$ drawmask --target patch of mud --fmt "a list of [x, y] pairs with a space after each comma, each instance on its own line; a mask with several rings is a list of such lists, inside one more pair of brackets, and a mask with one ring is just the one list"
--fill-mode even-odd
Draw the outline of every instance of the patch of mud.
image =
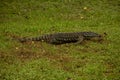
[[[45, 53], [40, 49], [40, 50], [36, 50], [34, 49], [35, 46], [34, 45], [31, 45], [31, 43], [26, 43], [31, 46], [24, 46], [24, 43], [23, 46], [20, 47], [15, 47], [15, 53], [17, 58], [18, 57], [21, 61], [32, 60], [32, 59], [38, 59], [39, 58], [42, 57], [43, 53]], [[37, 46], [36, 47], [37, 47]], [[33, 48], [32, 47], [33, 47]]]
[[21, 60], [37, 59], [40, 58], [47, 58], [48, 60], [62, 62], [69, 62], [71, 58], [67, 55], [66, 54], [62, 55], [64, 54], [58, 51], [55, 51], [55, 53], [46, 49], [46, 48], [40, 46], [41, 44], [38, 45], [34, 43], [34, 45], [31, 43], [26, 43], [28, 46], [28, 44], [32, 44], [32, 46], [27, 47], [29, 46], [16, 47], [16, 48], [15, 52], [17, 57]]
[[14, 56], [10, 54], [0, 51], [0, 64], [1, 62], [4, 63], [9, 64], [13, 64], [14, 62]]

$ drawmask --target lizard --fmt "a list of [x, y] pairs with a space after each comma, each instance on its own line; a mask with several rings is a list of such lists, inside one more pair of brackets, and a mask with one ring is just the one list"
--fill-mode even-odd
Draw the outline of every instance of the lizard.
[[102, 40], [102, 36], [100, 34], [93, 32], [65, 32], [63, 33], [59, 33], [47, 34], [37, 37], [33, 37], [29, 38], [31, 37], [26, 38], [22, 38], [18, 40], [21, 42], [34, 41], [41, 41], [46, 42], [52, 44], [59, 44], [70, 43], [74, 42], [73, 43], [77, 42], [75, 43], [80, 43], [85, 40], [91, 40], [97, 38], [98, 40]]

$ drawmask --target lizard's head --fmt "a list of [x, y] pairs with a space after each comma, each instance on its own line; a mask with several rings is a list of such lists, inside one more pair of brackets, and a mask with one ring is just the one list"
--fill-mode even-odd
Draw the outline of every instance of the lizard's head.
[[84, 35], [85, 39], [90, 40], [102, 40], [102, 35], [98, 34], [94, 32], [83, 32], [83, 37]]

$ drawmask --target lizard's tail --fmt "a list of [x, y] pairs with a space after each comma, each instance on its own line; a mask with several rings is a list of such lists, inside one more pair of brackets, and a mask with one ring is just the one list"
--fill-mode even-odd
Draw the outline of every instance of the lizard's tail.
[[30, 38], [23, 38], [19, 39], [20, 42], [24, 42], [31, 41], [41, 41], [41, 37], [34, 37]]

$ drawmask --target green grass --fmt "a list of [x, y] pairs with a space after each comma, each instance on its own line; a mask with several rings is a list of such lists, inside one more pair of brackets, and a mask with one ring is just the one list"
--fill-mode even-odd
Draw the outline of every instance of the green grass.
[[[120, 35], [120, 1], [118, 0], [75, 0], [39, 0], [36, 1], [32, 0], [6, 0], [0, 2], [0, 79], [3, 80], [119, 80], [120, 78], [120, 39], [119, 41]], [[105, 32], [108, 34], [105, 39], [102, 43], [88, 41], [81, 45], [70, 44], [56, 45], [57, 46], [39, 42], [32, 43], [30, 42], [22, 44], [12, 38], [18, 38], [26, 36], [37, 36], [48, 33], [63, 32], [74, 32], [76, 31], [93, 31], [101, 34]]]

